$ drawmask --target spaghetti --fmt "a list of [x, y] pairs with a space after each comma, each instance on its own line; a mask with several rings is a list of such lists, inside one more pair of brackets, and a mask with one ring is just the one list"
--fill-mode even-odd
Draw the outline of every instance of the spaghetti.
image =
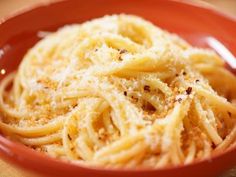
[[28, 146], [57, 158], [64, 159], [84, 164], [108, 167], [149, 167], [156, 168], [168, 165], [174, 165], [190, 163], [194, 160], [210, 157], [214, 152], [223, 151], [233, 146], [236, 139], [236, 109], [235, 103], [236, 78], [224, 68], [224, 62], [212, 51], [193, 47], [177, 36], [169, 33], [138, 17], [129, 15], [113, 15], [90, 21], [85, 23], [66, 26], [53, 33], [49, 34], [32, 48], [28, 52], [23, 59], [17, 71], [10, 74], [3, 79], [0, 86], [0, 107], [4, 115], [0, 123], [0, 129], [5, 135], [13, 138]]

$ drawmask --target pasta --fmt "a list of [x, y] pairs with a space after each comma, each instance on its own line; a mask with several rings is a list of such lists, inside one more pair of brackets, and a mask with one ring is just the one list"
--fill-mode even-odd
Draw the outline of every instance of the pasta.
[[209, 158], [213, 153], [221, 152], [233, 147], [236, 140], [236, 109], [235, 102], [236, 78], [224, 68], [224, 62], [217, 54], [210, 50], [195, 48], [176, 35], [171, 34], [136, 16], [120, 14], [108, 16], [83, 23], [65, 26], [54, 33], [46, 33], [46, 36], [26, 53], [17, 71], [9, 74], [0, 82], [0, 108], [3, 114], [0, 124], [0, 129], [3, 134], [36, 150], [57, 158], [87, 165], [96, 165], [106, 167], [118, 167], [127, 168], [146, 167], [157, 168], [169, 165], [187, 164], [197, 159]]

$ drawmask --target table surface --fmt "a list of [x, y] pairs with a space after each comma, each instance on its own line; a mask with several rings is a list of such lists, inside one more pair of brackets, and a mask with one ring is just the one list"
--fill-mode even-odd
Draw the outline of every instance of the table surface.
[[[25, 8], [35, 4], [36, 3], [47, 3], [53, 0], [0, 0], [0, 18], [1, 18], [19, 10], [23, 8]], [[209, 3], [213, 5], [220, 10], [231, 15], [236, 16], [236, 0], [204, 0], [205, 2], [198, 0], [192, 0], [197, 2], [198, 3]], [[0, 160], [0, 177], [26, 177], [25, 173], [16, 169], [10, 165]], [[236, 177], [236, 168], [231, 170], [224, 175], [220, 176], [223, 177]], [[191, 0], [187, 0], [185, 1], [189, 1]]]

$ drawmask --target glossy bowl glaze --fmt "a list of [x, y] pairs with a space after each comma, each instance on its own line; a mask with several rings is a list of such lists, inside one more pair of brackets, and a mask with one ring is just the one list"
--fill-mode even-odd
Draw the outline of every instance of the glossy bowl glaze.
[[[70, 0], [57, 2], [47, 5], [37, 6], [12, 16], [4, 20], [0, 21], [0, 79], [9, 72], [16, 69], [26, 51], [31, 47], [39, 40], [38, 31], [53, 31], [66, 24], [76, 23], [80, 23], [90, 19], [109, 14], [121, 13], [134, 14], [141, 16], [159, 26], [169, 31], [177, 33], [196, 46], [207, 47], [211, 47], [215, 49], [227, 59], [231, 57], [231, 63], [234, 62], [233, 54], [236, 55], [236, 42], [235, 38], [236, 32], [236, 20], [215, 10], [210, 7], [196, 5], [178, 0], [85, 0]], [[11, 141], [0, 135], [0, 154], [1, 158], [6, 160], [8, 163], [13, 164], [17, 167], [38, 176], [63, 177], [83, 177], [87, 176], [100, 177], [116, 177], [120, 176], [125, 177], [133, 176], [138, 177], [190, 177], [210, 177], [216, 176], [236, 164], [236, 148], [221, 154], [217, 154], [206, 160], [197, 161], [189, 165], [172, 167], [168, 167], [156, 170], [152, 169], [138, 169], [134, 170], [120, 169], [113, 170], [109, 169], [84, 167], [50, 158], [40, 153], [34, 151], [20, 144]]]

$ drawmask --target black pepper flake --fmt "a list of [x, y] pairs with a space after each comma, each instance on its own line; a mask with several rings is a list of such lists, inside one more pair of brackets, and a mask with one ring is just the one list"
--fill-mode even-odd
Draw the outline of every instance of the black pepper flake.
[[182, 98], [179, 98], [176, 100], [180, 103], [182, 100]]
[[188, 74], [184, 71], [183, 74], [184, 75]]
[[232, 113], [228, 111], [229, 112], [227, 112], [230, 118], [232, 115]]
[[144, 90], [150, 92], [150, 86], [146, 85], [144, 86]]
[[188, 95], [191, 94], [192, 90], [192, 87], [188, 87], [186, 91], [186, 92]]
[[200, 81], [198, 78], [197, 80], [195, 80], [196, 83]]
[[118, 51], [120, 52], [118, 53], [122, 54], [128, 52], [126, 49], [122, 49]]
[[124, 90], [124, 95], [127, 96], [127, 92], [125, 91]]
[[99, 50], [97, 49], [96, 47], [95, 52]]
[[118, 59], [119, 61], [123, 61], [123, 60], [120, 55]]
[[71, 135], [68, 135], [68, 139], [71, 140], [73, 139], [69, 136]]
[[74, 104], [76, 105], [72, 105], [72, 108], [74, 108], [79, 104]]

